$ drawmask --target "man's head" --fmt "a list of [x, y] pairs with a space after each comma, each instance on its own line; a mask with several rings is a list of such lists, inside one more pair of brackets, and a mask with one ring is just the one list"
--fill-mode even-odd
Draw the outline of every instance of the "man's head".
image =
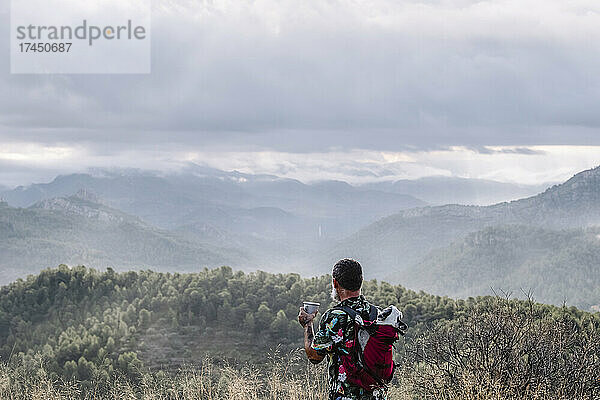
[[333, 285], [332, 290], [332, 299], [339, 301], [360, 294], [360, 290], [362, 285], [363, 280], [362, 267], [358, 261], [351, 259], [342, 259], [335, 264], [332, 270]]

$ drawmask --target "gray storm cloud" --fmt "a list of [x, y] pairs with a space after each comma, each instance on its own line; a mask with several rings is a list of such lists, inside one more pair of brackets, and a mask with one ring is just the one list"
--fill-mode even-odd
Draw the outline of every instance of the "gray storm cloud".
[[[0, 109], [1, 137], [5, 140], [106, 143], [110, 142], [151, 143], [172, 142], [234, 146], [255, 146], [292, 151], [306, 151], [331, 147], [386, 149], [429, 148], [458, 145], [598, 144], [600, 85], [600, 4], [589, 1], [464, 1], [398, 2], [389, 0], [361, 1], [251, 1], [188, 2], [181, 0], [158, 2], [153, 12], [152, 74], [136, 76], [106, 75], [81, 75], [21, 76], [2, 73]], [[0, 51], [8, 54], [7, 34], [2, 36]], [[6, 8], [1, 17], [3, 26], [9, 25]]]

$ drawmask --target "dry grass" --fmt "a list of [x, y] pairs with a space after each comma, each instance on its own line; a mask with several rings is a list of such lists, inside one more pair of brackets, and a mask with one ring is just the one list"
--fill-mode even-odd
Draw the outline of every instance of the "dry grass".
[[[272, 362], [270, 366], [261, 370], [251, 367], [234, 368], [226, 365], [219, 365], [207, 359], [198, 367], [187, 367], [171, 374], [160, 371], [143, 373], [140, 380], [136, 382], [117, 376], [111, 377], [108, 381], [85, 384], [52, 379], [42, 367], [35, 370], [18, 365], [0, 364], [0, 399], [21, 400], [78, 400], [82, 399], [123, 400], [293, 400], [326, 400], [325, 370], [323, 366], [315, 367], [295, 359], [291, 362]], [[483, 384], [474, 384], [475, 379], [462, 381], [459, 389], [446, 390], [442, 387], [437, 390], [431, 390], [425, 395], [413, 384], [419, 381], [418, 371], [414, 369], [398, 370], [397, 377], [403, 383], [397, 383], [389, 389], [389, 400], [515, 400], [524, 398], [512, 395], [496, 383]], [[526, 398], [533, 400], [566, 400], [566, 397], [546, 394], [532, 389]]]
[[115, 375], [107, 381], [94, 381], [90, 383], [70, 382], [51, 378], [43, 367], [33, 369], [18, 365], [0, 364], [0, 399], [23, 400], [73, 400], [77, 399], [136, 400], [272, 400], [280, 399], [299, 400], [314, 400], [326, 398], [326, 383], [324, 378], [325, 370], [300, 363], [296, 360], [292, 363], [272, 362], [271, 365], [260, 370], [249, 366], [237, 368], [225, 365], [219, 365], [207, 359], [196, 367], [186, 367], [172, 374], [168, 374], [162, 371], [154, 372], [147, 371], [141, 374], [141, 379], [137, 382]]
[[402, 380], [405, 384], [392, 388], [390, 399], [447, 400], [595, 400], [599, 398], [596, 393], [581, 390], [573, 393], [572, 382], [563, 382], [551, 389], [540, 386], [528, 386], [522, 391], [502, 384], [497, 380], [491, 380], [481, 376], [463, 375], [452, 386], [448, 385], [447, 377], [440, 376], [437, 371], [433, 371], [426, 366], [418, 366], [412, 365], [397, 373]]

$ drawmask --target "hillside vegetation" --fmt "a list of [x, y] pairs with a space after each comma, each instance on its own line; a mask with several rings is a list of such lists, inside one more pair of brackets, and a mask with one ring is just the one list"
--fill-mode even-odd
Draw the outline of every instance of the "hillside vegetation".
[[[295, 320], [301, 300], [313, 300], [328, 305], [330, 277], [304, 279], [295, 274], [241, 273], [226, 267], [192, 274], [166, 274], [147, 271], [121, 273], [62, 266], [0, 288], [0, 359], [4, 364], [0, 369], [0, 390], [14, 398], [50, 397], [57, 398], [116, 398], [116, 393], [131, 393], [130, 398], [230, 398], [247, 399], [286, 398], [310, 399], [314, 392], [307, 393], [306, 382], [313, 381], [310, 374], [324, 371], [306, 370], [306, 363], [297, 360], [302, 331]], [[398, 361], [401, 368], [393, 388], [396, 398], [471, 398], [475, 399], [570, 398], [593, 399], [600, 389], [597, 373], [600, 368], [600, 316], [575, 309], [487, 297], [456, 300], [411, 291], [402, 287], [371, 281], [364, 284], [365, 295], [377, 305], [395, 304], [404, 311], [409, 333], [399, 346]], [[577, 381], [566, 385], [573, 376]]]
[[562, 184], [551, 187], [539, 195], [519, 200], [482, 207], [478, 206], [450, 205], [417, 208], [406, 210], [371, 224], [334, 246], [319, 262], [325, 265], [333, 264], [339, 254], [355, 258], [371, 268], [376, 277], [395, 283], [407, 284], [412, 288], [427, 288], [444, 295], [491, 294], [490, 285], [497, 289], [534, 291], [535, 295], [543, 301], [561, 305], [563, 301], [585, 308], [600, 302], [596, 292], [598, 272], [597, 254], [600, 243], [590, 239], [590, 233], [600, 225], [600, 167], [581, 172]]
[[181, 270], [190, 270], [202, 266], [216, 266], [226, 264], [238, 265], [243, 257], [244, 252], [231, 248], [221, 248], [177, 233], [155, 228], [137, 218], [78, 196], [41, 201], [28, 209], [16, 208], [0, 203], [0, 284], [6, 284], [13, 280], [31, 273], [36, 273], [43, 268], [57, 265], [62, 262], [76, 265], [83, 263], [96, 267], [117, 266], [126, 269], [144, 267], [164, 269], [177, 267]]
[[600, 299], [600, 229], [562, 230], [558, 231], [524, 226], [501, 226], [486, 229], [468, 235], [465, 239], [457, 241], [442, 249], [433, 251], [425, 260], [417, 264], [406, 273], [405, 285], [434, 293], [443, 294], [455, 297], [465, 297], [493, 291], [509, 291], [518, 296], [523, 296], [522, 291], [531, 293], [541, 302], [559, 304], [565, 302], [587, 309], [599, 305]]

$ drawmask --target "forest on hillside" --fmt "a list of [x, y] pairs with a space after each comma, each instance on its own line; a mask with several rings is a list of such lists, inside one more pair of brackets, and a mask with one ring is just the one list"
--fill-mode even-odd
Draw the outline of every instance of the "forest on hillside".
[[560, 305], [564, 303], [588, 310], [597, 310], [600, 303], [600, 274], [596, 271], [600, 261], [600, 232], [597, 228], [554, 230], [518, 225], [488, 227], [470, 234], [446, 247], [432, 251], [428, 257], [408, 270], [405, 276], [405, 284], [412, 288], [422, 289], [430, 293], [443, 294], [453, 297], [464, 297], [501, 290], [512, 292], [514, 296], [522, 297], [529, 292], [541, 302]]
[[197, 239], [151, 226], [138, 218], [76, 196], [67, 198], [48, 200], [29, 208], [15, 208], [0, 202], [0, 284], [7, 284], [20, 277], [39, 272], [41, 266], [57, 265], [61, 263], [74, 264], [85, 263], [91, 266], [117, 265], [125, 270], [151, 266], [156, 269], [166, 269], [176, 264], [180, 270], [193, 270], [201, 266], [233, 264], [244, 258], [244, 252], [230, 247], [224, 248], [201, 242]]
[[[64, 265], [0, 288], [0, 380], [12, 398], [27, 398], [32, 382], [41, 382], [57, 391], [75, 387], [77, 396], [84, 397], [92, 393], [108, 399], [117, 382], [128, 386], [136, 398], [196, 398], [173, 395], [181, 389], [167, 388], [187, 373], [196, 374], [214, 365], [209, 376], [221, 383], [213, 387], [216, 393], [229, 387], [224, 382], [246, 376], [249, 370], [260, 371], [251, 378], [260, 381], [261, 392], [250, 398], [265, 398], [275, 374], [292, 387], [300, 383], [306, 366], [298, 356], [302, 331], [295, 319], [302, 300], [317, 301], [329, 305], [330, 277], [302, 278], [296, 274], [242, 273], [225, 267], [188, 274], [159, 273], [150, 271], [117, 273], [111, 269], [103, 272], [83, 267], [70, 268]], [[439, 398], [440, 393], [454, 394], [455, 398], [466, 398], [462, 392], [470, 381], [475, 391], [501, 390], [503, 398], [531, 398], [542, 393], [550, 398], [597, 398], [600, 388], [600, 315], [587, 313], [572, 307], [557, 307], [525, 301], [485, 297], [456, 300], [416, 292], [382, 282], [370, 281], [364, 284], [364, 293], [374, 304], [399, 306], [410, 329], [398, 347], [397, 358], [401, 370], [393, 387], [404, 388], [403, 380], [409, 379], [412, 392], [424, 398]], [[165, 396], [148, 397], [144, 394], [150, 381], [161, 383]], [[566, 385], [575, 376], [578, 382]]]

